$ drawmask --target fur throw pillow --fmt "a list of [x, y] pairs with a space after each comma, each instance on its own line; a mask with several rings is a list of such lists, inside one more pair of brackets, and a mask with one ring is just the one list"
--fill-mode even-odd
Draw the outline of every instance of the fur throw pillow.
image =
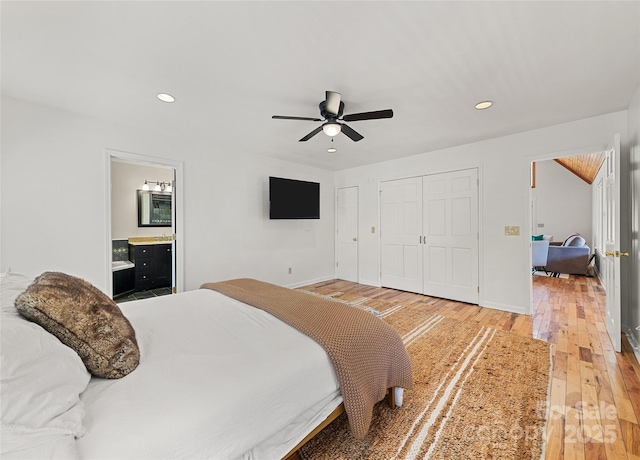
[[21, 315], [38, 324], [54, 335], [62, 342], [76, 351], [89, 371], [96, 376], [107, 378], [121, 378], [133, 371], [139, 363], [140, 355], [134, 330], [115, 302], [91, 284], [81, 279], [63, 273], [53, 272], [45, 272], [34, 281], [15, 301], [15, 305]]

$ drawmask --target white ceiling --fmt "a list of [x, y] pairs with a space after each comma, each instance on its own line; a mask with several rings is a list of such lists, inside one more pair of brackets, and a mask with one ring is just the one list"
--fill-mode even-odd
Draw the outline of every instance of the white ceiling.
[[[306, 2], [135, 2], [121, 1], [21, 2], [1, 1], [1, 78], [3, 94], [119, 123], [204, 140], [213, 152], [249, 152], [336, 170], [462, 144], [626, 109], [640, 82], [640, 2], [496, 2], [348, 2], [328, 1]], [[393, 119], [352, 122], [348, 124], [365, 137], [358, 144], [341, 134], [335, 138], [336, 155], [326, 153], [331, 139], [321, 133], [304, 144], [297, 141], [320, 124], [307, 121], [272, 120], [271, 115], [319, 116], [318, 105], [327, 90], [341, 92], [346, 113], [393, 108]], [[161, 103], [154, 96], [165, 91], [177, 97], [174, 104]], [[473, 104], [488, 99], [496, 102], [490, 110], [476, 111]]]

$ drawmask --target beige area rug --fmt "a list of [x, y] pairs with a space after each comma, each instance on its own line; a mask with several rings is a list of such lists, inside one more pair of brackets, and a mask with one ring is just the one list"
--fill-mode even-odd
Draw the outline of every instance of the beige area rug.
[[412, 359], [415, 384], [413, 390], [405, 392], [403, 407], [392, 411], [384, 401], [376, 405], [370, 431], [363, 440], [357, 440], [350, 435], [346, 418], [343, 414], [299, 450], [302, 459], [379, 459], [383, 460], [424, 458], [435, 459], [540, 459], [543, 453], [550, 377], [550, 344], [537, 340], [467, 322], [461, 322], [428, 311], [422, 306], [407, 306], [335, 292], [324, 292], [320, 287], [314, 294], [329, 296], [358, 307], [374, 309], [399, 332]]

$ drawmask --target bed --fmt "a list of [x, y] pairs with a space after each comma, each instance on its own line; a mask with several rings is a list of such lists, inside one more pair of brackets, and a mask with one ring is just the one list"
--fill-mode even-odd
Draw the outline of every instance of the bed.
[[[345, 378], [334, 367], [334, 357], [308, 336], [262, 309], [233, 298], [210, 287], [167, 296], [124, 303], [118, 306], [135, 331], [140, 358], [137, 368], [121, 379], [93, 378], [76, 353], [42, 328], [18, 315], [12, 303], [31, 281], [19, 275], [5, 273], [2, 283], [2, 458], [154, 458], [270, 459], [286, 457], [314, 429], [342, 410], [344, 403], [340, 383]], [[411, 385], [405, 373], [400, 379], [408, 389]]]

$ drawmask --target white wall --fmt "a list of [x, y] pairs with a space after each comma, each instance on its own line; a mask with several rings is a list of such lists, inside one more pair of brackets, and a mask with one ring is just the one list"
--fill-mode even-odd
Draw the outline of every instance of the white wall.
[[[592, 228], [592, 189], [590, 185], [553, 160], [536, 162], [536, 186], [532, 191], [536, 209], [536, 220], [533, 224], [534, 234], [543, 234], [552, 235], [555, 241], [562, 241], [569, 235], [573, 233], [580, 233], [585, 239], [588, 245], [593, 249]], [[545, 224], [542, 228], [538, 224]]]
[[[111, 225], [112, 239], [128, 239], [129, 237], [158, 236], [171, 233], [170, 227], [138, 227], [138, 201], [137, 190], [141, 189], [145, 180], [151, 180], [170, 183], [173, 178], [172, 168], [163, 168], [116, 161], [112, 161], [111, 166]], [[155, 184], [150, 184], [152, 191]]]
[[634, 329], [640, 325], [640, 86], [630, 103], [628, 113], [629, 149], [629, 161], [628, 176], [629, 180], [628, 235], [620, 250], [629, 252], [629, 258], [622, 258], [621, 265], [628, 267], [629, 272], [628, 307], [625, 315], [623, 310], [623, 321], [626, 325], [625, 331], [632, 333], [636, 344], [640, 344], [640, 331]]
[[[447, 149], [426, 153], [392, 161], [341, 171], [336, 174], [336, 187], [359, 186], [360, 195], [359, 210], [360, 245], [359, 250], [359, 278], [361, 282], [376, 285], [379, 281], [379, 241], [377, 233], [369, 233], [372, 226], [378, 227], [378, 199], [379, 181], [427, 174], [470, 167], [480, 167], [480, 305], [519, 312], [529, 312], [531, 285], [529, 261], [530, 195], [530, 162], [590, 152], [605, 147], [614, 133], [619, 132], [625, 139], [627, 116], [625, 111], [606, 115]], [[521, 226], [521, 235], [517, 237], [503, 235], [506, 225]]]
[[[362, 283], [379, 284], [378, 234], [369, 232], [371, 227], [378, 227], [378, 181], [478, 166], [480, 174], [480, 272], [480, 305], [528, 313], [530, 302], [529, 240], [530, 216], [529, 162], [588, 152], [605, 147], [614, 132], [622, 133], [623, 149], [629, 149], [626, 137], [627, 115], [625, 111], [348, 170], [335, 173], [290, 163], [236, 152], [220, 152], [195, 140], [178, 139], [166, 133], [144, 132], [9, 98], [2, 98], [0, 271], [9, 268], [33, 277], [46, 270], [60, 270], [82, 277], [106, 290], [110, 256], [107, 245], [105, 149], [173, 159], [184, 163], [184, 268], [186, 290], [196, 288], [203, 282], [247, 275], [286, 286], [334, 277], [334, 188], [359, 185], [359, 242], [359, 278]], [[321, 182], [321, 219], [317, 221], [269, 221], [268, 216], [268, 175]], [[628, 119], [633, 131], [635, 171], [638, 167], [637, 93]], [[521, 237], [505, 237], [504, 225], [520, 225]], [[636, 199], [634, 223], [635, 252], [638, 247], [638, 205]], [[637, 172], [634, 181], [636, 194], [639, 188]], [[288, 266], [293, 268], [293, 275], [287, 275]]]
[[[80, 276], [103, 290], [107, 289], [111, 256], [107, 251], [106, 186], [106, 149], [181, 161], [184, 165], [184, 272], [186, 289], [195, 289], [203, 282], [243, 276], [256, 278], [282, 285], [295, 285], [334, 277], [334, 178], [332, 172], [238, 152], [218, 151], [211, 145], [174, 137], [169, 133], [145, 132], [6, 97], [2, 101], [1, 177], [0, 270], [9, 269], [34, 277], [46, 270], [57, 270]], [[316, 181], [321, 183], [321, 219], [312, 221], [269, 221], [268, 216], [268, 175]], [[293, 273], [289, 276], [287, 268], [292, 267]]]

